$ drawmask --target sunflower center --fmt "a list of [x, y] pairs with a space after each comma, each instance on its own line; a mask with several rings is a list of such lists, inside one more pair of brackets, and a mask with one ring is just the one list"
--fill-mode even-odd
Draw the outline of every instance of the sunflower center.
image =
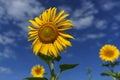
[[52, 28], [48, 27], [46, 27], [45, 29], [44, 27], [43, 33], [42, 33], [44, 37], [50, 37], [51, 36], [53, 32]]
[[114, 55], [113, 51], [108, 51], [105, 55], [108, 57], [112, 57]]
[[58, 34], [58, 31], [56, 25], [52, 23], [47, 23], [42, 26], [41, 27], [38, 32], [38, 34], [39, 40], [45, 43], [50, 43], [54, 42], [57, 38]]
[[35, 71], [37, 75], [41, 73], [41, 69], [39, 68], [35, 70]]

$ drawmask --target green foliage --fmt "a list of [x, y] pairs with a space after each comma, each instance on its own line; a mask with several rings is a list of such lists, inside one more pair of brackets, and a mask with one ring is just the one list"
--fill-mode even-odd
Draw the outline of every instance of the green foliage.
[[80, 64], [64, 64], [60, 65], [60, 72], [62, 72], [67, 70], [72, 69], [78, 66]]
[[92, 70], [91, 67], [87, 67], [87, 73], [90, 74]]
[[61, 60], [61, 56], [55, 57], [50, 56], [41, 54], [40, 52], [37, 56], [42, 60], [46, 62], [47, 63], [51, 62], [51, 61], [55, 60], [59, 62]]
[[101, 66], [106, 67], [110, 67], [108, 66], [114, 67], [120, 65], [120, 62], [118, 61], [114, 61], [116, 62], [113, 62], [101, 64]]
[[100, 74], [103, 76], [110, 76], [115, 77], [116, 74], [112, 72], [108, 71], [104, 71], [104, 72]]
[[25, 78], [25, 80], [49, 80], [46, 78], [41, 78], [29, 77], [30, 78]]
[[58, 62], [61, 60], [61, 56], [59, 56], [54, 59]]
[[51, 62], [54, 58], [50, 56], [44, 55], [40, 53], [37, 55], [41, 60], [42, 60], [46, 62], [47, 63]]

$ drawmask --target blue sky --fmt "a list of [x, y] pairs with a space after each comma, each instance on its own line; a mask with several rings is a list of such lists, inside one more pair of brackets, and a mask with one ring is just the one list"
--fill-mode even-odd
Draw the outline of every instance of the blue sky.
[[[68, 32], [72, 34], [75, 38], [74, 40], [71, 40], [73, 46], [68, 48], [65, 52], [61, 53], [62, 57], [62, 59], [60, 62], [55, 64], [66, 63], [79, 63], [80, 65], [76, 68], [72, 70], [64, 72], [60, 77], [60, 80], [87, 80], [86, 69], [88, 66], [92, 67], [92, 71], [93, 79], [91, 80], [111, 80], [111, 78], [106, 77], [102, 77], [101, 78], [100, 73], [107, 68], [100, 67], [100, 65], [102, 62], [99, 58], [99, 49], [105, 44], [111, 44], [116, 45], [120, 50], [120, 0], [0, 0], [0, 79], [3, 80], [22, 80], [23, 78], [31, 76], [30, 73], [31, 68], [35, 65], [39, 63], [45, 67], [46, 71], [48, 71], [48, 69], [45, 63], [37, 58], [32, 52], [30, 49], [30, 46], [31, 42], [28, 42], [27, 39], [28, 35], [27, 34], [28, 30], [27, 26], [31, 24], [27, 20], [32, 19], [36, 16], [39, 16], [42, 11], [50, 7], [57, 7], [58, 9], [59, 10], [64, 9], [66, 13], [68, 13], [71, 15], [67, 18], [72, 20], [74, 24], [75, 25], [73, 29], [69, 31]], [[116, 67], [115, 71], [120, 70], [120, 67]]]

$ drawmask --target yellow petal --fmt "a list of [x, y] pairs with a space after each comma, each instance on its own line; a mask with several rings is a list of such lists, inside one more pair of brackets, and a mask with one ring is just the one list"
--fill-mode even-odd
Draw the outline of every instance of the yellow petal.
[[73, 28], [71, 27], [67, 27], [63, 28], [57, 30], [59, 31], [63, 31]]
[[30, 41], [38, 37], [37, 36], [35, 33], [35, 35], [31, 35], [28, 37], [28, 41]]
[[52, 19], [52, 21], [55, 21], [56, 11], [58, 9], [54, 8], [53, 7]]
[[32, 30], [36, 30], [38, 29], [32, 26], [28, 26], [29, 29]]
[[63, 51], [64, 50], [62, 46], [58, 41], [57, 39], [54, 43], [54, 47], [55, 45], [56, 47], [59, 51]]
[[30, 30], [28, 33], [29, 35], [38, 34], [38, 31]]
[[60, 36], [58, 37], [60, 40], [61, 41], [68, 46], [72, 46], [71, 42], [67, 40]]
[[36, 55], [38, 53], [41, 47], [42, 43], [38, 40], [37, 40], [33, 47], [33, 51]]
[[29, 20], [29, 22], [33, 24], [35, 27], [39, 27], [39, 24], [32, 20]]
[[32, 48], [35, 44], [39, 39], [37, 38], [33, 41], [32, 46]]
[[55, 48], [53, 47], [55, 46], [51, 43], [50, 45], [49, 52], [56, 57], [58, 56], [58, 54]]
[[48, 22], [47, 19], [48, 21], [47, 16], [47, 12], [45, 10], [42, 14], [42, 19], [44, 22]]
[[72, 23], [71, 22], [71, 20], [65, 20], [60, 22], [56, 25], [58, 26], [62, 26], [62, 25], [67, 23], [68, 24]]
[[63, 15], [64, 11], [65, 10], [61, 10], [56, 17], [55, 20], [56, 21]]
[[57, 42], [58, 41], [64, 48], [67, 48], [67, 45], [63, 43], [64, 42], [60, 40], [58, 36]]
[[74, 37], [68, 34], [61, 33], [59, 32], [60, 35], [66, 38], [72, 38]]
[[49, 46], [47, 45], [49, 44], [42, 44], [42, 46], [40, 50], [41, 53], [45, 55], [48, 53]]
[[56, 19], [56, 23], [60, 22], [62, 20], [68, 16], [69, 16], [69, 14], [65, 14], [62, 16], [57, 20]]
[[36, 17], [35, 20], [40, 26], [41, 24], [42, 26], [43, 22], [40, 18]]
[[48, 22], [50, 22], [51, 16], [51, 8], [48, 9], [48, 15], [47, 13], [48, 18]]

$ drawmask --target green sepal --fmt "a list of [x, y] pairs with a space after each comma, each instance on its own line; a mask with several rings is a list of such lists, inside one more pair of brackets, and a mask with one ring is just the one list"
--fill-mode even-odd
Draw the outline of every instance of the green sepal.
[[120, 62], [118, 61], [114, 61], [116, 62], [111, 63], [111, 66], [114, 67], [120, 65]]
[[62, 64], [58, 67], [60, 67], [60, 72], [66, 71], [67, 70], [72, 69], [78, 66], [80, 64]]
[[40, 53], [37, 55], [41, 60], [42, 60], [46, 62], [47, 63], [51, 62], [54, 58], [54, 57], [46, 55], [44, 55]]
[[58, 62], [61, 60], [61, 56], [59, 56], [54, 59]]
[[29, 78], [25, 78], [25, 80], [49, 80], [47, 78], [43, 78], [31, 77], [27, 77]]
[[106, 63], [100, 65], [103, 67], [109, 67], [111, 65], [108, 63], [104, 64]]

